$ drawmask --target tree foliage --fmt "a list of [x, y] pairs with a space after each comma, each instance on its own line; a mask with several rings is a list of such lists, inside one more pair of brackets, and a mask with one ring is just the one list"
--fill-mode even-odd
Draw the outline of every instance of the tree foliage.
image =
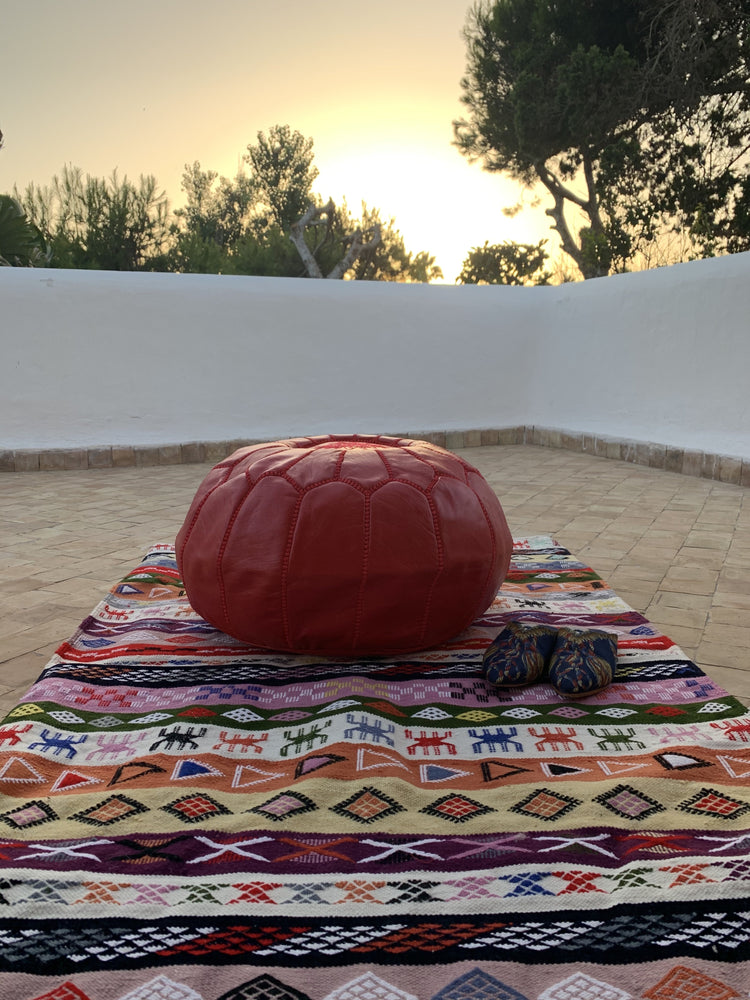
[[544, 248], [547, 240], [542, 240], [535, 244], [520, 244], [507, 241], [501, 244], [491, 245], [487, 242], [481, 247], [473, 247], [464, 261], [457, 283], [468, 284], [542, 285], [550, 283], [551, 273], [543, 269], [548, 256]]
[[250, 166], [255, 190], [256, 223], [268, 227], [275, 225], [284, 232], [303, 215], [313, 199], [312, 186], [318, 175], [318, 170], [313, 164], [313, 139], [304, 137], [299, 131], [292, 131], [288, 125], [277, 125], [269, 129], [267, 136], [263, 131], [257, 132], [257, 142], [253, 145], [248, 145], [244, 161]]
[[750, 5], [744, 0], [481, 0], [470, 13], [465, 30], [468, 70], [460, 85], [467, 116], [453, 123], [456, 143], [464, 155], [481, 160], [485, 170], [506, 172], [524, 184], [542, 182], [553, 203], [547, 210], [564, 248], [586, 278], [622, 269], [668, 228], [686, 232], [694, 253], [705, 255], [750, 247], [750, 72]]
[[154, 176], [141, 176], [137, 185], [124, 177], [120, 180], [115, 171], [109, 179], [84, 176], [79, 168], [66, 166], [48, 187], [41, 188], [34, 184], [28, 186], [20, 200], [25, 211], [44, 234], [51, 248], [51, 261], [56, 266], [129, 271], [159, 268], [169, 230], [169, 206], [165, 194], [159, 191]]
[[202, 239], [210, 240], [220, 247], [230, 246], [243, 236], [247, 227], [247, 216], [253, 202], [254, 192], [252, 180], [239, 173], [233, 182], [221, 176], [217, 189], [213, 188], [218, 176], [217, 172], [202, 170], [199, 161], [192, 164], [186, 164], [181, 185], [187, 199], [185, 207], [175, 210], [175, 216], [184, 220], [186, 230], [197, 235]]
[[[49, 261], [50, 253], [42, 233], [27, 216], [18, 200], [8, 195], [0, 195], [0, 266], [43, 266]], [[4, 144], [3, 134], [0, 129], [0, 150]]]
[[42, 233], [27, 217], [18, 201], [8, 195], [0, 195], [0, 266], [44, 266], [48, 261], [48, 250]]

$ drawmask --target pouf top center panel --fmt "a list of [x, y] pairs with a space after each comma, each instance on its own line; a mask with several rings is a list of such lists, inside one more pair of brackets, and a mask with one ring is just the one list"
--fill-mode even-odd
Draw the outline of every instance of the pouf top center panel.
[[330, 442], [314, 446], [311, 450], [317, 451], [331, 449], [343, 450], [358, 449], [382, 449], [389, 446], [375, 442], [371, 442], [347, 440]]

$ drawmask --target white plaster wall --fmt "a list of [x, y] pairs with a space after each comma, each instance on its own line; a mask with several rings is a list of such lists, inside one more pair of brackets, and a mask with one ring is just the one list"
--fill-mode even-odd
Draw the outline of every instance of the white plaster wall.
[[750, 458], [750, 252], [643, 272], [537, 290], [545, 298], [544, 319], [537, 344], [541, 394], [535, 406], [536, 424]]
[[140, 274], [0, 268], [0, 450], [162, 444], [345, 431], [378, 432], [538, 425], [750, 457], [750, 417], [747, 388], [750, 357], [750, 253], [554, 288], [452, 287], [197, 275]]
[[496, 297], [473, 295], [470, 288], [241, 277], [1, 269], [3, 363], [0, 367], [0, 448], [172, 443], [326, 432], [475, 427], [516, 421], [528, 408], [524, 381], [508, 374], [525, 369], [529, 295], [522, 289], [510, 289], [499, 312]]

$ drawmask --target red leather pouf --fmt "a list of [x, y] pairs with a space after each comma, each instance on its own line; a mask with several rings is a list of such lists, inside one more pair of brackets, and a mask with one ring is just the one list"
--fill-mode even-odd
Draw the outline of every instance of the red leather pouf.
[[427, 442], [378, 436], [352, 435], [294, 439], [242, 448], [213, 468], [199, 488], [177, 539], [177, 557], [189, 601], [200, 615], [222, 631], [253, 645], [295, 653], [352, 657], [404, 653], [434, 646], [456, 636], [490, 605], [508, 569], [513, 542], [499, 500], [480, 473], [456, 455]]

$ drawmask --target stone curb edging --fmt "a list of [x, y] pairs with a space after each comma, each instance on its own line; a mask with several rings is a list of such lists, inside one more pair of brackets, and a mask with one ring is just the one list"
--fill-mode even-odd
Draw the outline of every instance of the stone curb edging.
[[[450, 450], [486, 446], [527, 444], [590, 454], [690, 476], [750, 487], [750, 459], [746, 459], [665, 445], [534, 426], [523, 425], [509, 428], [396, 433], [392, 435], [426, 440]], [[214, 442], [191, 442], [186, 444], [121, 446], [32, 450], [0, 450], [0, 472], [63, 471], [217, 463], [238, 448], [268, 440], [243, 438]]]

